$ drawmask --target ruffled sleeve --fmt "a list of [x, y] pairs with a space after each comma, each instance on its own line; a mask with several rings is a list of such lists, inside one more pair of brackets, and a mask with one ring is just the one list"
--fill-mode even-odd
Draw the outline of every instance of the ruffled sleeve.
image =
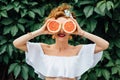
[[[44, 76], [41, 74], [45, 74], [43, 73], [44, 71], [45, 69], [43, 68], [45, 68], [43, 64], [44, 64], [43, 58], [42, 55], [42, 51], [40, 47], [40, 43], [27, 42], [27, 51], [25, 52], [26, 54], [25, 53], [26, 57], [26, 63], [33, 67], [34, 71], [38, 74], [40, 74], [38, 76], [43, 79], [44, 79]], [[41, 71], [42, 73], [40, 73]], [[41, 65], [42, 65], [42, 66], [41, 67]]]
[[[82, 51], [79, 55], [79, 60], [77, 61], [80, 61], [76, 64], [78, 65], [77, 68], [77, 72], [75, 72], [79, 74], [77, 75], [81, 75], [91, 68], [95, 67], [98, 62], [99, 62], [102, 57], [103, 51], [96, 53], [94, 53], [96, 44], [87, 44], [86, 46], [85, 44]], [[79, 76], [78, 78], [80, 78]]]
[[[99, 53], [94, 53], [96, 44], [88, 44], [87, 46], [86, 44], [86, 49], [87, 47], [86, 52], [88, 51], [89, 53], [89, 49], [91, 51], [90, 56], [91, 54], [91, 57], [93, 61], [93, 63], [91, 67], [95, 67], [97, 63], [101, 60], [103, 52], [104, 51], [97, 52]], [[87, 58], [88, 58], [88, 57], [87, 56]], [[89, 55], [89, 54], [88, 54], [88, 55]]]

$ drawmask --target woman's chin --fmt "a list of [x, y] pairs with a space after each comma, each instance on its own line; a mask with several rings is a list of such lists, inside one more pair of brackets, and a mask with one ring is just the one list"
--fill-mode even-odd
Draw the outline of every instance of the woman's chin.
[[61, 42], [68, 40], [66, 37], [57, 37], [57, 40]]

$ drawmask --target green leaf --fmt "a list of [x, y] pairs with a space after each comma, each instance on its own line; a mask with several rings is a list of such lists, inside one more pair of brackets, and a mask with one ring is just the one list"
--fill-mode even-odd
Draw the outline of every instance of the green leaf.
[[120, 3], [120, 2], [116, 2], [118, 3], [114, 4], [114, 8], [115, 8], [119, 7]]
[[0, 45], [2, 45], [6, 43], [7, 41], [7, 40], [2, 38], [1, 42], [0, 40]]
[[120, 48], [120, 39], [116, 39], [115, 42], [114, 42], [117, 47]]
[[3, 31], [3, 33], [4, 35], [10, 33], [11, 29], [9, 27], [5, 27]]
[[120, 65], [120, 59], [117, 59], [115, 62], [116, 65]]
[[20, 11], [21, 17], [24, 17], [27, 13], [27, 9], [24, 9]]
[[110, 11], [106, 10], [106, 14], [112, 19], [112, 13]]
[[103, 55], [106, 59], [111, 60], [111, 59], [110, 55], [108, 51], [104, 51], [104, 55]]
[[22, 24], [23, 24], [27, 22], [29, 20], [22, 18], [17, 21]]
[[13, 7], [13, 5], [12, 4], [8, 4], [6, 7], [7, 11], [11, 10]]
[[97, 75], [96, 77], [95, 73], [91, 73], [93, 72], [89, 73], [89, 79], [92, 80], [97, 80]]
[[28, 80], [28, 68], [29, 67], [22, 65], [22, 70], [21, 74], [24, 80]]
[[[112, 23], [112, 27], [117, 31], [119, 29], [119, 25], [118, 27], [119, 23], [113, 22]], [[120, 17], [118, 16], [117, 16], [118, 18]]]
[[40, 14], [38, 14], [42, 17], [43, 17], [45, 12], [45, 8], [43, 7], [41, 8], [40, 9]]
[[88, 76], [89, 75], [86, 74], [82, 75], [81, 80], [87, 80]]
[[101, 7], [100, 6], [105, 3], [105, 1], [101, 1], [97, 3], [97, 7]]
[[117, 67], [112, 67], [111, 71], [112, 69], [112, 74], [116, 74], [118, 71], [117, 72]]
[[9, 56], [12, 56], [13, 50], [13, 48], [11, 44], [9, 44], [7, 48], [8, 50]]
[[30, 28], [30, 30], [34, 30], [32, 31], [39, 29], [41, 25], [40, 23], [35, 23], [31, 26], [34, 26]]
[[2, 3], [7, 4], [9, 3], [5, 0], [0, 0]]
[[35, 17], [35, 13], [31, 11], [29, 11], [28, 14], [30, 17], [34, 19]]
[[43, 35], [41, 37], [41, 39], [45, 40], [43, 39], [47, 38]]
[[102, 73], [103, 75], [106, 80], [109, 80], [110, 78], [110, 72], [108, 70], [104, 69], [103, 68]]
[[102, 73], [101, 69], [96, 69], [95, 72], [96, 70], [96, 74], [99, 78], [102, 74]]
[[105, 1], [101, 1], [97, 3], [97, 5], [94, 10], [95, 12], [103, 16], [105, 15], [105, 11], [106, 5]]
[[86, 0], [88, 1], [79, 1], [78, 6], [89, 4], [93, 4], [94, 2], [95, 1], [90, 1]]
[[25, 0], [20, 1], [25, 4], [28, 4], [28, 2], [29, 1]]
[[10, 63], [9, 62], [9, 58], [6, 54], [3, 59], [6, 64]]
[[118, 74], [120, 75], [120, 65], [117, 65]]
[[1, 16], [6, 17], [8, 17], [8, 15], [6, 11], [5, 10], [1, 12], [1, 14], [0, 12]]
[[12, 28], [11, 26], [11, 32], [12, 36], [15, 36], [17, 34], [18, 30], [17, 26], [15, 24]]
[[18, 23], [17, 26], [21, 31], [25, 32], [25, 29], [23, 25]]
[[11, 2], [14, 2], [14, 0], [11, 0]]
[[114, 45], [114, 40], [110, 40], [109, 43], [110, 41], [109, 49], [113, 49]]
[[83, 11], [84, 11], [84, 13], [87, 18], [91, 16], [93, 13], [93, 6], [86, 6]]
[[105, 22], [104, 26], [105, 24], [105, 31], [107, 34], [108, 28], [108, 22]]
[[114, 5], [112, 1], [107, 1], [106, 3], [108, 11], [112, 8], [114, 8]]
[[31, 67], [29, 70], [29, 75], [34, 78], [35, 78], [35, 74], [33, 69]]
[[8, 25], [12, 23], [14, 21], [12, 19], [8, 18], [7, 19], [3, 19], [0, 23], [6, 25]]
[[35, 8], [36, 9], [32, 9], [32, 11], [40, 15], [41, 15], [41, 13], [39, 9]]
[[16, 8], [19, 4], [19, 1], [16, 1], [13, 3]]
[[116, 52], [118, 57], [120, 58], [120, 49], [117, 49]]
[[115, 64], [111, 61], [110, 61], [105, 65], [108, 67], [113, 67], [114, 65]]
[[18, 63], [13, 63], [9, 66], [8, 73], [8, 74], [12, 72]]
[[93, 32], [94, 31], [96, 27], [97, 21], [93, 19], [91, 19], [87, 21], [87, 29], [91, 32]]
[[29, 2], [29, 5], [34, 6], [38, 4], [37, 2]]
[[78, 0], [74, 0], [76, 4], [77, 2], [78, 4]]
[[14, 72], [15, 80], [17, 78], [20, 73], [21, 69], [21, 67], [18, 63], [15, 67]]
[[84, 14], [83, 15], [82, 11], [79, 10], [78, 12], [78, 10], [74, 10], [74, 11], [76, 15], [76, 17], [83, 16]]
[[2, 11], [6, 10], [6, 6], [2, 5], [0, 8], [1, 12]]
[[95, 7], [94, 10], [96, 13], [102, 15], [100, 16], [105, 16], [105, 12], [101, 12], [101, 10], [99, 8]]
[[14, 10], [18, 13], [20, 8], [19, 7], [15, 7]]
[[106, 5], [105, 2], [102, 4], [101, 5], [99, 8], [101, 11], [101, 12], [105, 12]]
[[0, 48], [0, 56], [2, 54], [6, 51], [7, 47], [6, 45], [2, 45]]
[[85, 25], [86, 20], [84, 19], [79, 19], [77, 20], [81, 27]]

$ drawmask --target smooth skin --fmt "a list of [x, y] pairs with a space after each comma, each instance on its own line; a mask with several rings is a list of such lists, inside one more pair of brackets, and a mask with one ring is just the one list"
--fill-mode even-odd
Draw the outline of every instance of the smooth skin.
[[[39, 35], [48, 34], [55, 35], [55, 44], [50, 45], [43, 43], [39, 43], [41, 44], [45, 55], [54, 56], [67, 56], [65, 57], [73, 56], [77, 55], [77, 54], [82, 47], [82, 44], [75, 46], [69, 45], [68, 42], [70, 34], [65, 33], [61, 27], [61, 30], [59, 32], [54, 34], [48, 31], [46, 27], [46, 26], [50, 19], [48, 20], [47, 20], [43, 26], [39, 29], [30, 33], [26, 34], [22, 36], [21, 36], [13, 41], [14, 46], [19, 49], [25, 51], [27, 51], [27, 48], [26, 43], [33, 38], [39, 36]], [[77, 28], [75, 32], [72, 34], [82, 36], [90, 40], [96, 44], [95, 49], [94, 53], [95, 52], [96, 53], [104, 50], [108, 48], [109, 44], [109, 42], [103, 39], [102, 38], [95, 35], [87, 32], [81, 29], [79, 25], [75, 19], [69, 18], [70, 19], [74, 21], [77, 26]], [[62, 24], [66, 21], [69, 20], [63, 17], [61, 17], [56, 20]], [[57, 78], [46, 77], [46, 80], [54, 80]], [[62, 37], [61, 37], [57, 34], [63, 34], [66, 36]], [[73, 79], [69, 79], [69, 78], [67, 79], [61, 79], [64, 80], [75, 80], [75, 78]]]

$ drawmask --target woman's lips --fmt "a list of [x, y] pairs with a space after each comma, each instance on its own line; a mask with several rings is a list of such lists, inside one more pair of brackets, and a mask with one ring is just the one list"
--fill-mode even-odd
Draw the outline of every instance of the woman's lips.
[[58, 36], [61, 37], [65, 37], [65, 34], [63, 33], [59, 33]]

